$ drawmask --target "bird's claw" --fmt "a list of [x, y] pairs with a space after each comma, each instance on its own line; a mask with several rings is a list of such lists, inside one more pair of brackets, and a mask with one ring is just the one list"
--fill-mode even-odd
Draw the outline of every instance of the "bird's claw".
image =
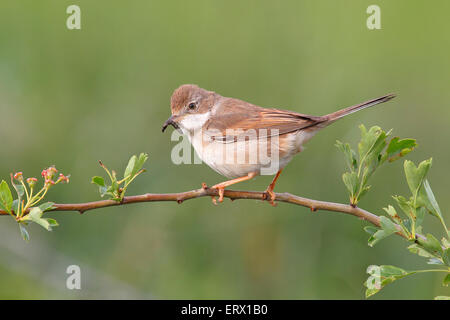
[[276, 194], [271, 190], [267, 189], [263, 194], [263, 201], [265, 200], [269, 201], [270, 204], [275, 207], [278, 204], [275, 201], [276, 198]]
[[210, 188], [212, 189], [216, 189], [218, 192], [219, 196], [217, 200], [216, 201], [216, 196], [211, 196], [212, 200], [212, 203], [215, 205], [217, 205], [217, 201], [221, 203], [222, 201], [223, 203], [225, 187], [220, 185], [216, 185]]

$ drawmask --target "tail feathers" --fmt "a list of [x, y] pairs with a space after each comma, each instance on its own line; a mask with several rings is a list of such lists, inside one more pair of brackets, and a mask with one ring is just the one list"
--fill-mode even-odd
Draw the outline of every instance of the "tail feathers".
[[393, 94], [389, 94], [372, 100], [370, 100], [360, 104], [348, 107], [324, 116], [327, 120], [328, 124], [335, 121], [347, 115], [351, 114], [360, 110], [374, 106], [378, 104], [386, 102], [394, 98], [396, 96]]

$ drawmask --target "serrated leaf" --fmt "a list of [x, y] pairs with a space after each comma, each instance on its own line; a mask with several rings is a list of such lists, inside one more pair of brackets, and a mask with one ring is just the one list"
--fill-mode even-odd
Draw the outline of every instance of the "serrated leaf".
[[407, 216], [413, 219], [414, 217], [414, 212], [411, 207], [411, 203], [405, 198], [402, 196], [393, 196], [393, 198], [397, 203], [398, 205]]
[[22, 236], [25, 241], [29, 241], [30, 239], [29, 233], [28, 232], [24, 226], [22, 225], [24, 224], [19, 223], [19, 228]]
[[416, 141], [417, 140], [411, 139], [404, 139], [400, 140], [399, 137], [393, 137], [395, 138], [391, 139], [386, 150], [385, 159], [386, 159], [390, 162], [392, 162], [404, 156], [410, 152], [417, 146]]
[[422, 161], [416, 168], [415, 164], [411, 161], [405, 159], [404, 165], [404, 169], [408, 185], [412, 194], [415, 200], [419, 194], [419, 191], [432, 164], [432, 158]]
[[399, 223], [403, 222], [402, 221], [400, 217], [397, 213], [394, 207], [390, 205], [389, 204], [387, 208], [383, 208], [384, 211], [389, 214], [390, 217], [394, 220]]
[[377, 293], [387, 285], [399, 279], [400, 279], [417, 272], [408, 272], [400, 268], [394, 266], [384, 265], [378, 266], [372, 265], [368, 267], [367, 272], [370, 276], [369, 277], [364, 284], [367, 288], [366, 293], [366, 298], [367, 298]]
[[345, 172], [342, 177], [344, 183], [350, 195], [351, 200], [352, 204], [355, 199], [356, 201], [356, 195], [359, 188], [359, 184], [358, 177], [356, 172]]
[[358, 145], [358, 149], [360, 160], [364, 159], [369, 154], [370, 154], [373, 149], [377, 143], [379, 138], [383, 131], [380, 127], [376, 126], [371, 127], [368, 132], [364, 125], [361, 124], [359, 127], [361, 132], [361, 139]]
[[356, 155], [354, 151], [353, 151], [348, 143], [344, 144], [338, 140], [336, 142], [336, 146], [339, 150], [343, 152], [345, 156], [346, 163], [350, 171], [355, 171], [357, 168], [357, 164]]
[[9, 213], [11, 213], [11, 211], [13, 200], [12, 194], [10, 189], [6, 181], [2, 180], [0, 184], [0, 208], [5, 211]]

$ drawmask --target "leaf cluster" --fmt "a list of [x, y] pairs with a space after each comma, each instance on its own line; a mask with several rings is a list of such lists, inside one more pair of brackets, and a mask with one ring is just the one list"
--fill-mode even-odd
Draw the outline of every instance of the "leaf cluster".
[[142, 153], [138, 156], [134, 155], [130, 158], [123, 175], [123, 179], [118, 180], [116, 172], [114, 170], [110, 171], [100, 160], [99, 162], [102, 167], [106, 172], [110, 180], [107, 184], [102, 176], [94, 176], [91, 182], [98, 186], [101, 197], [107, 196], [111, 199], [119, 202], [122, 201], [126, 191], [131, 182], [138, 176], [146, 170], [142, 168], [144, 164], [147, 160], [149, 156], [145, 153]]
[[368, 183], [369, 179], [373, 174], [383, 163], [395, 161], [412, 151], [417, 145], [415, 139], [400, 139], [396, 136], [388, 141], [391, 131], [386, 132], [377, 126], [373, 126], [368, 131], [364, 125], [360, 125], [361, 139], [358, 145], [358, 154], [353, 150], [348, 143], [336, 142], [336, 147], [344, 153], [348, 171], [343, 174], [342, 179], [348, 191], [351, 205], [355, 206], [365, 194], [369, 191], [370, 187]]

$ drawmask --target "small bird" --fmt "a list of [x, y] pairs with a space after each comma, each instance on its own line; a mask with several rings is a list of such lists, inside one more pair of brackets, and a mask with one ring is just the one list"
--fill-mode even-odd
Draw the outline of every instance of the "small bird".
[[[171, 97], [171, 115], [162, 128], [163, 132], [170, 125], [186, 135], [201, 160], [218, 173], [230, 179], [211, 187], [218, 190], [219, 202], [223, 201], [225, 188], [239, 182], [249, 180], [260, 174], [276, 175], [265, 191], [265, 197], [273, 206], [275, 198], [274, 187], [283, 169], [295, 155], [303, 150], [302, 146], [319, 131], [339, 119], [354, 112], [391, 100], [396, 95], [390, 94], [322, 116], [313, 116], [290, 111], [271, 108], [265, 108], [234, 98], [224, 97], [212, 91], [206, 90], [192, 84], [184, 84], [175, 90]], [[216, 203], [214, 196], [212, 201]]]

